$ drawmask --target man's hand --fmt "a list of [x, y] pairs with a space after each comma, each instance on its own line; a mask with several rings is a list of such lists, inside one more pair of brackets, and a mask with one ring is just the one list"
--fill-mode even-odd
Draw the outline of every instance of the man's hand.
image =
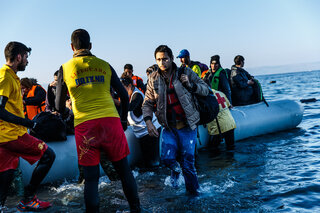
[[152, 137], [159, 137], [159, 134], [156, 128], [153, 124], [151, 120], [147, 120], [149, 121], [146, 121], [146, 125], [148, 130], [149, 135]]
[[250, 80], [249, 79], [247, 83], [249, 84], [247, 85], [253, 85], [254, 83], [255, 82], [251, 79]]
[[56, 86], [57, 85], [57, 81], [54, 81], [50, 83], [50, 86]]
[[56, 111], [52, 111], [54, 112], [50, 112], [53, 114], [59, 116], [60, 114], [60, 113]]
[[191, 88], [191, 85], [187, 75], [185, 74], [181, 74], [180, 80], [182, 83], [184, 85], [189, 88]]
[[39, 130], [40, 132], [43, 128], [40, 127], [42, 126], [38, 124], [40, 123], [34, 122], [33, 122], [33, 127], [31, 128], [31, 132], [32, 131], [37, 134], [38, 132], [39, 134]]

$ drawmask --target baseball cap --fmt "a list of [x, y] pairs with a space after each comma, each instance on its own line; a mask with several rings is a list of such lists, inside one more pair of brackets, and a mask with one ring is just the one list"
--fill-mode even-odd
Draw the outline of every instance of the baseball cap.
[[190, 55], [188, 50], [187, 49], [183, 49], [183, 51], [182, 49], [177, 57], [178, 58], [183, 58]]

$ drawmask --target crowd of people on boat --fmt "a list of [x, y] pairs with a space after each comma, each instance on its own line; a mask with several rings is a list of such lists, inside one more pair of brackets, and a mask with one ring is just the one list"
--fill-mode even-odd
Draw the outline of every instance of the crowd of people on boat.
[[[160, 163], [171, 170], [171, 185], [177, 188], [177, 181], [180, 175], [184, 176], [186, 190], [191, 196], [199, 195], [199, 186], [195, 164], [196, 145], [198, 140], [197, 130], [200, 118], [195, 96], [206, 96], [213, 94], [218, 103], [219, 112], [216, 118], [206, 124], [208, 132], [211, 136], [209, 144], [213, 150], [217, 151], [221, 142], [225, 140], [227, 150], [234, 150], [234, 131], [236, 124], [229, 110], [234, 106], [248, 105], [262, 101], [263, 97], [259, 82], [244, 69], [244, 57], [238, 54], [234, 60], [235, 64], [229, 70], [222, 67], [219, 55], [211, 56], [209, 67], [203, 63], [191, 60], [189, 51], [185, 49], [181, 50], [177, 57], [181, 63], [180, 68], [175, 64], [172, 50], [167, 45], [160, 45], [155, 49], [154, 56], [156, 63], [146, 69], [147, 79], [145, 85], [142, 78], [133, 74], [133, 66], [127, 63], [120, 78], [109, 63], [91, 54], [90, 34], [85, 29], [76, 29], [71, 36], [71, 46], [74, 56], [53, 74], [54, 80], [49, 84], [47, 91], [32, 78], [18, 78], [17, 72], [25, 70], [31, 49], [19, 42], [9, 42], [5, 49], [6, 64], [0, 69], [0, 155], [0, 208], [4, 208], [10, 184], [14, 177], [14, 172], [18, 166], [20, 156], [31, 164], [38, 163], [33, 172], [30, 182], [25, 188], [23, 197], [16, 208], [20, 211], [39, 211], [49, 208], [53, 204], [37, 199], [36, 190], [49, 171], [54, 162], [56, 153], [43, 141], [29, 134], [27, 128], [33, 132], [40, 132], [44, 128], [37, 120], [38, 113], [49, 112], [57, 116], [66, 124], [66, 133], [75, 135], [80, 174], [79, 182], [84, 182], [84, 196], [86, 212], [99, 212], [99, 197], [98, 190], [100, 162], [106, 174], [121, 180], [124, 193], [128, 201], [131, 212], [140, 212], [141, 208], [136, 183], [131, 171], [127, 158], [130, 152], [124, 132], [129, 124], [135, 136], [139, 141], [143, 157], [142, 168], [157, 168]], [[161, 153], [159, 153], [160, 135], [161, 134]]]

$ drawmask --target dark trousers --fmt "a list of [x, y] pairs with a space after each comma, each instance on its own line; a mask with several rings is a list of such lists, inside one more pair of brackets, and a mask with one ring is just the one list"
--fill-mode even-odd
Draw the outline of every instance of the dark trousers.
[[224, 137], [225, 141], [227, 151], [228, 150], [233, 150], [235, 146], [234, 145], [234, 129], [233, 129], [221, 134], [215, 135], [212, 137], [211, 135], [211, 142], [210, 146], [214, 149], [219, 149], [219, 146]]
[[[128, 201], [130, 208], [130, 212], [140, 212], [140, 203], [137, 190], [137, 186], [126, 157], [119, 161], [112, 162], [113, 165], [120, 178], [122, 185], [124, 193]], [[99, 174], [99, 165], [95, 166], [83, 166], [85, 182], [84, 195], [86, 210], [87, 213], [94, 213], [99, 212], [99, 196], [98, 192]]]
[[160, 160], [159, 147], [159, 143], [161, 128], [158, 128], [159, 137], [152, 137], [148, 134], [139, 139], [141, 149], [144, 162], [144, 167], [149, 168], [155, 167], [159, 165]]
[[[118, 173], [116, 171], [113, 166], [111, 161], [107, 158], [107, 155], [103, 152], [101, 152], [100, 155], [100, 164], [102, 168], [105, 173], [111, 181], [115, 181], [120, 180]], [[78, 183], [80, 184], [84, 183], [84, 171], [83, 166], [82, 166], [78, 164], [79, 172]]]

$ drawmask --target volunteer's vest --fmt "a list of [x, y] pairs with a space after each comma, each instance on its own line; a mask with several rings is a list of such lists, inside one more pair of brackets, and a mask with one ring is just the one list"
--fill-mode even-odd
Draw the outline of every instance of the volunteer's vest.
[[110, 91], [110, 85], [112, 72], [108, 63], [94, 56], [82, 56], [78, 57], [74, 57], [66, 63], [62, 65], [63, 69], [63, 78], [68, 88], [72, 103], [72, 108], [74, 115], [74, 120], [75, 126], [89, 120], [107, 117], [119, 117], [119, 116], [112, 98]]
[[[44, 100], [38, 105], [25, 105], [25, 116], [26, 116], [31, 120], [39, 113], [43, 111], [45, 111], [45, 100]], [[40, 85], [33, 85], [30, 91], [29, 92], [28, 91], [27, 98], [31, 98], [35, 97], [35, 92], [36, 88], [40, 87], [41, 88], [44, 90]]]
[[211, 82], [211, 88], [215, 90], [218, 90], [219, 83], [219, 79], [221, 71], [223, 71], [223, 68], [219, 68], [215, 73], [214, 71], [214, 75]]
[[221, 110], [228, 108], [227, 99], [223, 93], [218, 91], [213, 90], [214, 92], [214, 94], [219, 104], [219, 111], [223, 111]]
[[[128, 116], [128, 121], [130, 125], [132, 128], [134, 135], [138, 138], [140, 138], [148, 134], [148, 131], [144, 120], [142, 115], [138, 117], [134, 115], [133, 111], [129, 111]], [[153, 119], [152, 122], [154, 126], [155, 126], [157, 130], [160, 126], [155, 115], [153, 115]], [[144, 100], [144, 94], [138, 89], [136, 87], [131, 96], [131, 97], [137, 93], [141, 94]], [[130, 101], [131, 103], [131, 100]]]
[[231, 113], [229, 109], [230, 103], [224, 93], [219, 91], [213, 90], [213, 92], [219, 104], [219, 112], [217, 118], [211, 122], [207, 124], [208, 132], [211, 135], [216, 135], [220, 134], [218, 128], [216, 119], [218, 119], [220, 129], [221, 133], [224, 133], [228, 131], [236, 128], [236, 125]]

